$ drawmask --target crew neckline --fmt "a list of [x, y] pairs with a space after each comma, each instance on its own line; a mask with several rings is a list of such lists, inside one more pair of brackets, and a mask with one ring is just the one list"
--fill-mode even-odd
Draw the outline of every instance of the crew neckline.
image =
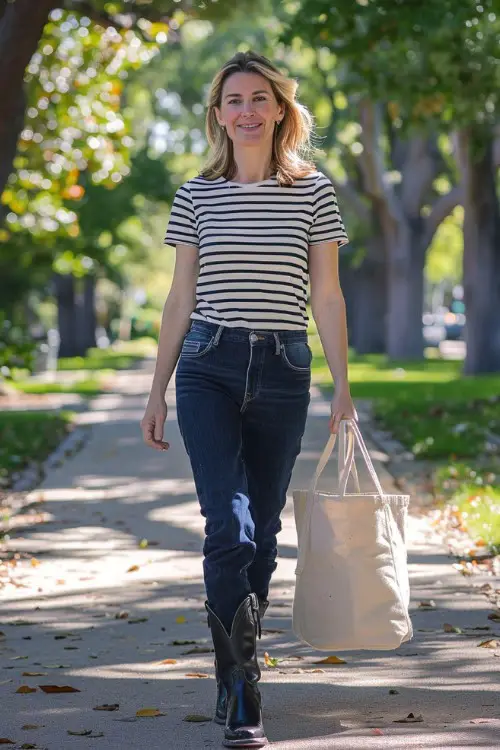
[[256, 187], [267, 183], [276, 181], [276, 177], [275, 175], [264, 180], [255, 182], [247, 183], [241, 183], [233, 181], [228, 180], [224, 177], [225, 184], [241, 188], [245, 188]]

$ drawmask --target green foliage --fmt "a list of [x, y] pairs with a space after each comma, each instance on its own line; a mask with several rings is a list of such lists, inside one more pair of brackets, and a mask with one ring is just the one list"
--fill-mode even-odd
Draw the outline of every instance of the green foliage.
[[67, 412], [50, 412], [6, 411], [0, 413], [0, 486], [6, 489], [10, 486], [15, 475], [23, 469], [31, 465], [37, 464], [45, 460], [69, 431], [74, 414]]
[[99, 370], [117, 370], [130, 368], [134, 363], [142, 358], [142, 354], [137, 354], [129, 353], [125, 354], [118, 351], [97, 349], [89, 349], [85, 357], [78, 357], [62, 358], [58, 360], [57, 366], [59, 371], [86, 370], [92, 371]]
[[104, 389], [102, 380], [97, 378], [87, 378], [89, 379], [78, 380], [71, 382], [44, 382], [28, 380], [29, 381], [14, 381], [12, 384], [16, 389], [24, 393], [31, 394], [70, 393], [78, 394], [85, 397], [92, 397], [102, 393]]
[[468, 464], [455, 462], [437, 469], [434, 477], [435, 493], [436, 499], [440, 502], [448, 503], [455, 514], [457, 522], [464, 528], [476, 543], [480, 542], [487, 546], [492, 553], [500, 554], [500, 467], [499, 463], [488, 466], [478, 467], [477, 462], [472, 466]]
[[72, 12], [54, 10], [44, 30], [39, 46], [26, 71], [26, 84], [28, 100], [25, 125], [20, 137], [14, 172], [2, 197], [9, 210], [6, 227], [7, 232], [24, 232], [36, 239], [43, 239], [48, 244], [54, 244], [57, 237], [74, 238], [79, 237], [78, 213], [79, 203], [85, 199], [85, 187], [80, 179], [81, 173], [88, 173], [91, 182], [111, 190], [130, 173], [129, 151], [134, 142], [130, 134], [128, 111], [122, 107], [121, 97], [125, 80], [129, 73], [148, 62], [157, 51], [157, 45], [144, 43], [132, 30], [125, 32], [99, 27]]
[[426, 278], [430, 283], [437, 284], [448, 279], [453, 283], [458, 283], [462, 278], [463, 250], [464, 241], [462, 228], [463, 218], [463, 210], [461, 206], [456, 208], [454, 212], [443, 221], [436, 233], [427, 254], [425, 272]]
[[282, 38], [287, 44], [297, 37], [307, 40], [311, 46], [324, 46], [349, 65], [345, 83], [351, 92], [369, 93], [376, 99], [394, 101], [394, 116], [404, 120], [425, 121], [431, 118], [444, 119], [455, 128], [460, 123], [494, 124], [497, 120], [500, 90], [500, 67], [498, 57], [498, 40], [500, 33], [500, 15], [497, 0], [485, 0], [479, 4], [474, 0], [448, 0], [424, 4], [402, 0], [338, 0], [333, 5], [327, 0], [304, 0], [293, 4], [295, 11]]
[[2, 377], [6, 379], [12, 377], [12, 370], [16, 368], [26, 369], [32, 372], [34, 365], [36, 348], [36, 344], [25, 330], [17, 326], [14, 326], [10, 321], [3, 317], [0, 310], [0, 382]]
[[[472, 457], [481, 454], [494, 456], [498, 450], [489, 438], [489, 432], [500, 436], [500, 376], [461, 377], [462, 361], [428, 360], [419, 363], [390, 361], [385, 355], [358, 356], [351, 353], [349, 360], [349, 380], [353, 398], [373, 400], [374, 413], [381, 426], [389, 431], [410, 451], [420, 458]], [[310, 340], [313, 351], [312, 373], [314, 381], [331, 391], [332, 381], [318, 338], [312, 336]]]

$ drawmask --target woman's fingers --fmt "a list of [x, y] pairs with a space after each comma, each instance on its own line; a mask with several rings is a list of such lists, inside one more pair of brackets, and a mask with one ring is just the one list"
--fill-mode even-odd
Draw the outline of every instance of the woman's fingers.
[[167, 450], [169, 447], [169, 443], [163, 440], [163, 436], [165, 419], [162, 415], [154, 415], [143, 422], [142, 426], [144, 442], [149, 446], [157, 450]]
[[165, 418], [161, 415], [156, 414], [154, 417], [154, 440], [157, 442], [161, 442], [163, 439]]

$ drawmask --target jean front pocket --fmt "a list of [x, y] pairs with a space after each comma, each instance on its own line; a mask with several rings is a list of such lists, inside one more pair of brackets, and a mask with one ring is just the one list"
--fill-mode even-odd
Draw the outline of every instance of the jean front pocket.
[[191, 329], [185, 337], [183, 343], [180, 355], [185, 358], [198, 358], [203, 356], [209, 352], [213, 345], [214, 337], [206, 333]]
[[309, 372], [312, 359], [312, 352], [307, 341], [286, 341], [281, 344], [281, 355], [284, 362], [289, 369], [300, 372]]

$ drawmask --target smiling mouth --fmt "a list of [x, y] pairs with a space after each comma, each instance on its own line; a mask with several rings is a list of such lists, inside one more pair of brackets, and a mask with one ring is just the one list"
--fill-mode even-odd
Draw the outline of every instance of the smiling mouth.
[[257, 123], [255, 124], [241, 125], [237, 126], [242, 129], [250, 131], [254, 131], [258, 129], [261, 125], [261, 123]]

